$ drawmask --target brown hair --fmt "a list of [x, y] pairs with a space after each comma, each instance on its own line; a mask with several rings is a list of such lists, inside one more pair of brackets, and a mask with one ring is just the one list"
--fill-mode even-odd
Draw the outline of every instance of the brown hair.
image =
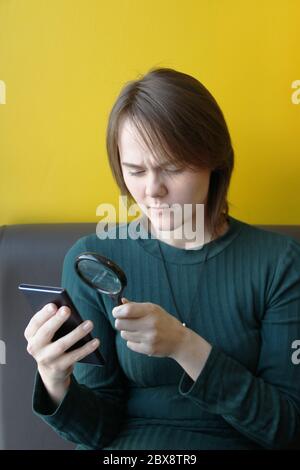
[[162, 154], [165, 161], [180, 167], [186, 167], [192, 169], [201, 169], [206, 168], [211, 170], [210, 182], [207, 200], [205, 207], [205, 219], [215, 237], [228, 214], [227, 193], [234, 164], [234, 153], [229, 132], [222, 111], [214, 98], [204, 85], [190, 75], [168, 68], [154, 68], [140, 78], [126, 83], [119, 95], [110, 113], [107, 130], [106, 143], [109, 161], [113, 176], [122, 194], [128, 196], [129, 201], [134, 202], [124, 182], [118, 146], [118, 137], [120, 125], [124, 118], [130, 119], [147, 147], [153, 154], [154, 159], [159, 163]]

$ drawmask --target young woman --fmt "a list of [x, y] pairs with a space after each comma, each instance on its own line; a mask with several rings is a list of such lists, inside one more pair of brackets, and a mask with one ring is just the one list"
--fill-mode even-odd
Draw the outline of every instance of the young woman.
[[[300, 367], [292, 359], [294, 341], [300, 338], [300, 245], [293, 238], [257, 228], [228, 215], [227, 193], [234, 164], [234, 154], [228, 129], [220, 108], [210, 93], [197, 79], [175, 70], [163, 68], [151, 70], [144, 76], [125, 85], [114, 104], [109, 119], [107, 135], [107, 149], [112, 172], [121, 192], [141, 207], [140, 238], [120, 237], [102, 240], [94, 233], [79, 239], [65, 255], [61, 285], [67, 289], [80, 313], [87, 322], [67, 336], [52, 343], [51, 338], [69, 315], [62, 309], [45, 307], [32, 318], [25, 331], [29, 352], [38, 364], [33, 396], [33, 410], [61, 436], [77, 444], [77, 449], [150, 449], [154, 450], [203, 449], [274, 449], [287, 447], [298, 437], [300, 430]], [[125, 272], [128, 280], [123, 305], [115, 308], [110, 298], [84, 285], [73, 270], [76, 256], [85, 251], [98, 252], [116, 262]], [[108, 363], [103, 368], [76, 362], [99, 346], [99, 342], [67, 353], [69, 347], [90, 330], [100, 340], [100, 348]], [[180, 229], [188, 224], [195, 230], [196, 240], [177, 236]], [[191, 204], [192, 212], [171, 212], [175, 203], [179, 209]], [[197, 206], [204, 207], [204, 224], [197, 216]], [[118, 235], [130, 225], [117, 224]]]

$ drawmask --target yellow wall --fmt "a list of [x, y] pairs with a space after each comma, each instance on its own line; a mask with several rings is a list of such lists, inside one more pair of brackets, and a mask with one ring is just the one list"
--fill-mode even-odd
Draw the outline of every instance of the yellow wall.
[[226, 117], [232, 137], [236, 155], [236, 162], [229, 195], [232, 215], [252, 223], [300, 224], [300, 88], [292, 89], [292, 83], [300, 79], [299, 32], [300, 4], [298, 0], [175, 0], [0, 0], [0, 79], [6, 88], [6, 102], [0, 106], [0, 224], [52, 222], [99, 221], [95, 208], [102, 202], [117, 203], [119, 192], [110, 172], [105, 147], [105, 135], [108, 113], [122, 85], [127, 81], [155, 66], [172, 67], [193, 75], [205, 84], [218, 101]]

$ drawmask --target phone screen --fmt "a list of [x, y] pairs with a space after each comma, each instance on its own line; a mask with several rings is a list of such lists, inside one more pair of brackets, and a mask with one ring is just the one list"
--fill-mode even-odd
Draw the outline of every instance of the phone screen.
[[[57, 331], [51, 341], [55, 341], [70, 332], [80, 324], [84, 321], [83, 320], [73, 303], [66, 289], [60, 287], [46, 286], [30, 284], [20, 284], [18, 287], [26, 297], [34, 313], [42, 309], [47, 303], [55, 303], [59, 309], [62, 306], [68, 306], [71, 310], [71, 314], [68, 318]], [[101, 366], [105, 365], [105, 360], [98, 347], [97, 349], [79, 361], [80, 362], [92, 364]], [[68, 352], [78, 348], [84, 345], [88, 342], [93, 339], [92, 335], [88, 333], [67, 350], [65, 351]]]

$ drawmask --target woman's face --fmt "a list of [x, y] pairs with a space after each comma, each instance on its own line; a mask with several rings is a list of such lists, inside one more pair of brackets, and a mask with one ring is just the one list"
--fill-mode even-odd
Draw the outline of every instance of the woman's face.
[[188, 220], [183, 211], [183, 217], [184, 218], [175, 219], [168, 209], [157, 210], [151, 207], [166, 205], [169, 207], [176, 203], [180, 205], [183, 210], [184, 204], [192, 204], [193, 226], [195, 222], [196, 203], [205, 204], [208, 193], [211, 170], [206, 170], [177, 169], [169, 163], [161, 162], [159, 168], [154, 160], [150, 150], [147, 149], [130, 121], [126, 118], [120, 126], [119, 135], [119, 151], [123, 175], [126, 186], [136, 202], [157, 230], [174, 230]]

